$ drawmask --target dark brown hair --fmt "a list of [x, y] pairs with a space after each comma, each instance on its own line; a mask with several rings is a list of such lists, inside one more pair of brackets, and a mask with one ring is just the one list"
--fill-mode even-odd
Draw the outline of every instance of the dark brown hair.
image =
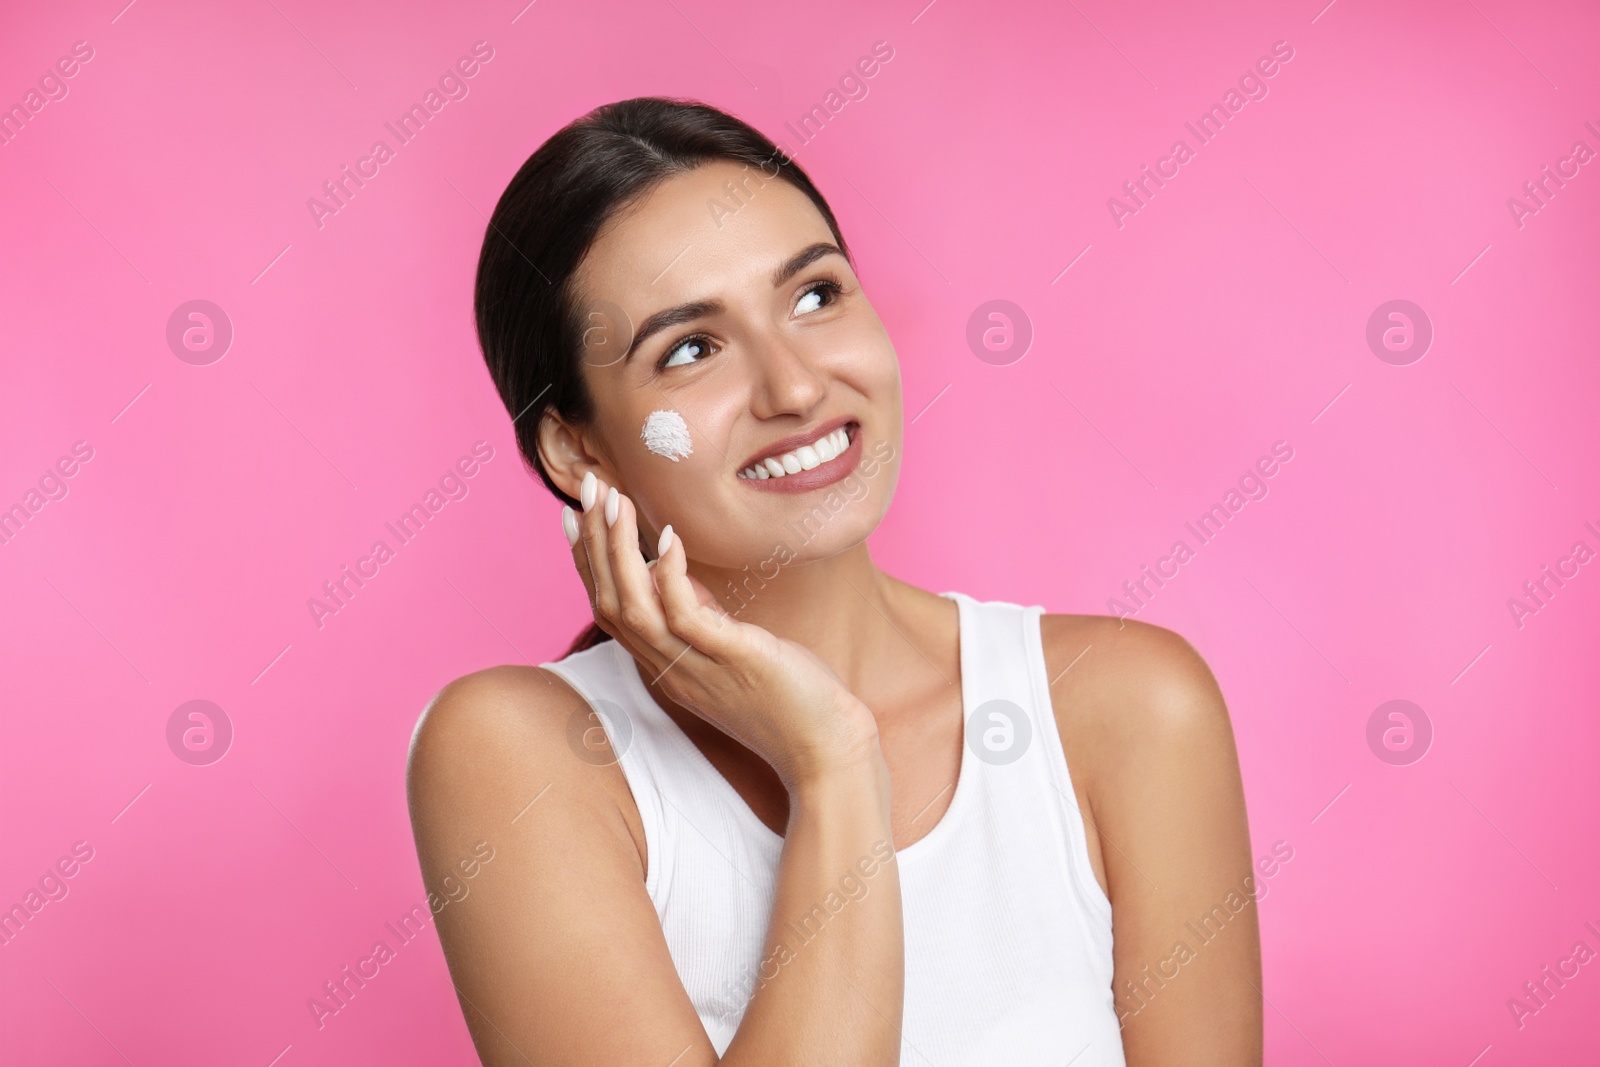
[[[500, 197], [486, 230], [476, 273], [474, 307], [477, 335], [491, 376], [512, 420], [518, 447], [525, 462], [560, 500], [577, 509], [581, 504], [554, 485], [538, 457], [537, 430], [544, 413], [551, 410], [573, 426], [591, 421], [595, 408], [580, 371], [585, 316], [577, 306], [573, 277], [600, 230], [610, 218], [669, 178], [709, 162], [726, 161], [761, 169], [761, 179], [789, 181], [813, 202], [848, 260], [850, 253], [828, 204], [802, 169], [779, 147], [747, 123], [699, 101], [654, 97], [640, 97], [602, 105], [553, 134], [522, 165]], [[593, 620], [568, 647], [565, 656], [590, 647], [610, 637]]]

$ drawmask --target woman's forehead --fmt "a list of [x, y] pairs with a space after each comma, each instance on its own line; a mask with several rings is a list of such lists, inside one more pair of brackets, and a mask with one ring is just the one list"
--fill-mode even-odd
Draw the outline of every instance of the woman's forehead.
[[766, 278], [781, 261], [814, 241], [832, 241], [832, 232], [810, 199], [788, 181], [765, 178], [757, 168], [719, 161], [667, 179], [634, 204], [619, 212], [602, 229], [578, 270], [579, 291], [592, 301], [614, 301], [641, 318], [670, 303], [704, 298], [719, 290]]

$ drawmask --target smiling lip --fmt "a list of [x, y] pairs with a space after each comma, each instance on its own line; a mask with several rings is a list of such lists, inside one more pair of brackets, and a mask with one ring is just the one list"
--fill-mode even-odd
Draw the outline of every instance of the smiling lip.
[[[760, 491], [791, 494], [807, 492], [830, 485], [848, 476], [858, 464], [862, 453], [861, 428], [853, 419], [847, 417], [825, 424], [816, 431], [784, 440], [758, 458], [764, 459], [769, 455], [781, 455], [788, 451], [821, 438], [841, 426], [852, 426], [849, 445], [839, 455], [813, 468], [784, 476], [763, 479], [737, 478], [740, 483]], [[753, 459], [745, 467], [754, 465], [757, 460]]]
[[814, 429], [793, 435], [772, 443], [768, 448], [750, 457], [739, 466], [738, 470], [744, 470], [769, 457], [777, 457], [806, 445], [813, 444], [835, 430], [856, 421], [850, 416], [841, 416], [820, 425]]

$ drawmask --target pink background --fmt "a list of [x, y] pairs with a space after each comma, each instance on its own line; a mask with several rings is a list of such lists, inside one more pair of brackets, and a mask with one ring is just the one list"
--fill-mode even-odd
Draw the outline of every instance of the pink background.
[[[0, 760], [0, 907], [17, 902], [80, 840], [94, 856], [0, 953], [1, 1048], [8, 1063], [475, 1063], [431, 925], [319, 1031], [306, 1002], [424, 898], [405, 807], [403, 765], [416, 716], [444, 681], [481, 666], [553, 659], [586, 619], [553, 499], [523, 469], [471, 332], [471, 283], [486, 215], [520, 162], [555, 129], [596, 104], [640, 94], [690, 95], [731, 110], [786, 144], [832, 202], [902, 359], [907, 427], [898, 500], [871, 544], [881, 566], [928, 589], [1095, 614], [1280, 439], [1294, 458], [1138, 615], [1188, 636], [1216, 671], [1235, 721], [1257, 855], [1283, 840], [1295, 850], [1262, 904], [1268, 1063], [1565, 1063], [1600, 1052], [1600, 963], [1587, 966], [1519, 1029], [1506, 1001], [1600, 926], [1597, 683], [1600, 564], [1590, 563], [1519, 629], [1506, 600], [1600, 525], [1593, 326], [1600, 164], [1591, 162], [1519, 228], [1506, 201], [1600, 126], [1600, 13], [1578, 2], [1110, 4], [634, 4], [175, 4], [111, 1], [14, 8], [0, 37], [0, 103], [10, 105], [82, 39], [95, 55], [0, 153], [0, 506], [11, 507], [79, 440], [94, 454], [0, 551], [6, 712]], [[319, 630], [306, 604], [481, 439], [494, 451], [469, 488]], [[335, 216], [318, 227], [305, 203], [370, 144], [480, 39], [494, 59]], [[1231, 123], [1119, 229], [1106, 201], [1157, 159], [1278, 40], [1295, 52]], [[1432, 750], [1407, 767], [1380, 762], [1365, 740], [1368, 716], [1389, 699], [1413, 700], [1433, 723]], [[1024, 358], [1000, 367], [977, 359], [965, 341], [969, 315], [991, 298], [1020, 304], [1036, 332]], [[1373, 309], [1399, 297], [1423, 307], [1436, 335], [1420, 362], [1390, 366], [1364, 340]], [[168, 316], [192, 298], [220, 304], [236, 333], [223, 359], [195, 367], [167, 347]], [[193, 767], [167, 747], [167, 719], [192, 699], [215, 701], [235, 729], [225, 759]], [[811, 144], [785, 130], [882, 39], [895, 54]]]

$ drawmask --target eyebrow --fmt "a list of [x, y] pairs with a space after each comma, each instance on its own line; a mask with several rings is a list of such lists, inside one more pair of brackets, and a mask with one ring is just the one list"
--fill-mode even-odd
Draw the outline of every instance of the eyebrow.
[[[682, 304], [656, 312], [647, 318], [638, 329], [628, 350], [623, 357], [623, 363], [627, 364], [638, 349], [655, 334], [711, 315], [722, 314], [726, 309], [724, 303], [716, 298]], [[838, 246], [830, 242], [817, 242], [800, 251], [779, 266], [772, 274], [771, 283], [774, 288], [779, 287], [817, 260], [829, 255], [845, 256]]]

